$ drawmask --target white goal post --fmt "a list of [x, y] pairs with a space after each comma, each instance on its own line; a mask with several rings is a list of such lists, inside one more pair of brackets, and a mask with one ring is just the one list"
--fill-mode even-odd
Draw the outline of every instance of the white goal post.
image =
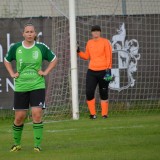
[[75, 0], [69, 0], [69, 22], [70, 44], [70, 49], [71, 65], [71, 77], [72, 99], [72, 111], [73, 119], [75, 120], [79, 119], [79, 111], [78, 94], [78, 79], [77, 75], [78, 77], [77, 69], [78, 71], [77, 63], [76, 42], [76, 22], [75, 5]]

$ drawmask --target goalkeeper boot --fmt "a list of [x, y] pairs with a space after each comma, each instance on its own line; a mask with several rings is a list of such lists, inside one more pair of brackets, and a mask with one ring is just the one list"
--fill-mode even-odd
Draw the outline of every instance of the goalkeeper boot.
[[10, 150], [10, 152], [17, 152], [17, 151], [21, 150], [21, 146], [19, 145], [13, 145]]
[[90, 119], [96, 119], [98, 117], [95, 115], [90, 115], [90, 117], [89, 115]]
[[34, 147], [34, 151], [37, 152], [41, 152], [43, 150], [39, 147]]
[[108, 117], [108, 115], [103, 115], [102, 117], [103, 119], [107, 119]]

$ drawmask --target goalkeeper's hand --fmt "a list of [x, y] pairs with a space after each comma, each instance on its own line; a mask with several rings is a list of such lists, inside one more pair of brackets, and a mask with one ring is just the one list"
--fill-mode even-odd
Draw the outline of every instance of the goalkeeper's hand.
[[80, 51], [79, 43], [77, 41], [77, 53], [81, 52]]
[[111, 75], [111, 69], [107, 69], [106, 72], [105, 77], [104, 75], [104, 80], [108, 81], [109, 82], [113, 80], [113, 79]]

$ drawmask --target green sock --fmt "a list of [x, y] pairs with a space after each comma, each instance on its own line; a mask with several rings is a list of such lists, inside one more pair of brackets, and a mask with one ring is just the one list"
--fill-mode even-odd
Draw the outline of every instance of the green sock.
[[40, 147], [42, 139], [43, 127], [43, 123], [42, 122], [40, 123], [33, 123], [34, 138], [34, 146], [36, 147]]
[[12, 130], [13, 128], [13, 132], [14, 144], [16, 145], [20, 145], [21, 141], [21, 139], [23, 128], [24, 125], [22, 124], [21, 126], [17, 126], [14, 124], [13, 123]]

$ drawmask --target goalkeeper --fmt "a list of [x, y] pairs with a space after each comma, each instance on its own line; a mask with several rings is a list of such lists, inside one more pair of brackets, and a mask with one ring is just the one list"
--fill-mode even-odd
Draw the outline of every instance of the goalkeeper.
[[[45, 44], [36, 42], [35, 40], [36, 36], [35, 26], [31, 23], [26, 23], [28, 24], [24, 25], [23, 32], [24, 41], [16, 43], [11, 47], [6, 56], [4, 63], [11, 77], [14, 78], [15, 87], [14, 92], [14, 105], [13, 109], [15, 112], [15, 117], [12, 129], [13, 133], [14, 144], [10, 151], [12, 152], [17, 151], [21, 149], [21, 138], [24, 125], [24, 121], [26, 117], [27, 111], [30, 105], [31, 109], [32, 117], [33, 121], [34, 143], [34, 151], [39, 152], [41, 151], [41, 147], [40, 147], [42, 139], [43, 127], [42, 116], [43, 112], [42, 111], [45, 107], [45, 76], [49, 74], [49, 73], [55, 66], [57, 62], [56, 56]], [[41, 69], [43, 60], [50, 61], [47, 67], [43, 72], [42, 67]], [[13, 70], [11, 62], [14, 60], [16, 61], [16, 72]]]
[[99, 90], [101, 101], [100, 100], [101, 110], [101, 114], [103, 118], [107, 118], [108, 116], [108, 89], [109, 83], [112, 78], [111, 77], [112, 57], [112, 48], [110, 42], [106, 39], [101, 37], [101, 30], [100, 26], [96, 25], [91, 28], [92, 39], [88, 41], [86, 47], [86, 51], [84, 52], [80, 51], [79, 45], [77, 48], [77, 52], [82, 59], [86, 60], [90, 60], [88, 69], [86, 77], [86, 96], [88, 108], [90, 112], [90, 117], [91, 119], [95, 119], [97, 118], [96, 114], [95, 101], [95, 91], [98, 84], [99, 86]]

